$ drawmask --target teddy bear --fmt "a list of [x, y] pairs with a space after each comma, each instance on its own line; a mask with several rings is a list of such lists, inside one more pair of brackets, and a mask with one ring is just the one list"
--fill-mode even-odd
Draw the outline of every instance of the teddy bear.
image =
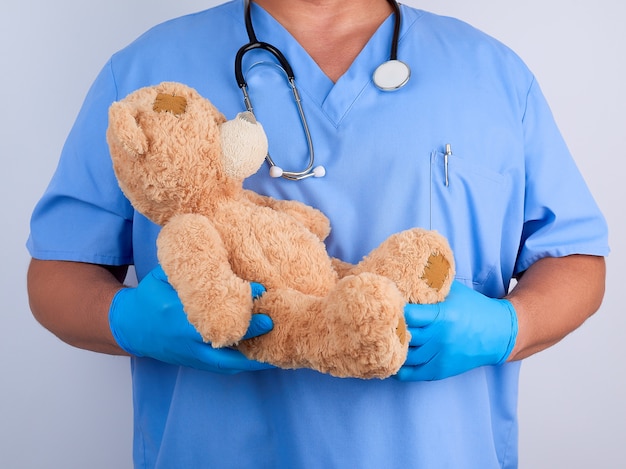
[[[243, 188], [243, 180], [259, 170], [269, 149], [264, 129], [251, 112], [242, 112], [229, 121], [210, 101], [183, 83], [166, 82], [138, 89], [110, 106], [107, 136], [114, 171], [121, 189], [137, 211], [162, 227], [157, 239], [157, 257], [172, 286], [176, 289], [189, 321], [212, 347], [236, 347], [248, 357], [287, 369], [307, 368], [338, 377], [385, 378], [395, 374], [406, 360], [410, 338], [403, 312], [406, 302], [433, 303], [444, 300], [454, 276], [454, 258], [446, 239], [434, 231], [415, 228], [392, 235], [355, 265], [330, 257], [323, 242], [330, 232], [330, 222], [321, 211], [297, 201], [273, 199]], [[254, 312], [268, 314], [275, 325], [271, 332], [255, 338], [242, 340]], [[259, 298], [252, 299], [250, 281], [262, 284], [266, 290]]]

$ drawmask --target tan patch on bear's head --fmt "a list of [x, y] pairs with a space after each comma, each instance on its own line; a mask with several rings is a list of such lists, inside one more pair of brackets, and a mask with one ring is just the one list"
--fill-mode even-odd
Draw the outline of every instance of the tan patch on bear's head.
[[181, 96], [177, 96], [169, 94], [163, 93], [159, 93], [156, 97], [153, 106], [153, 110], [156, 112], [170, 112], [177, 116], [182, 114], [186, 112], [187, 104], [187, 99]]
[[422, 277], [426, 282], [430, 288], [437, 290], [442, 288], [447, 278], [450, 269], [450, 265], [447, 259], [441, 253], [431, 254], [424, 269], [424, 273]]

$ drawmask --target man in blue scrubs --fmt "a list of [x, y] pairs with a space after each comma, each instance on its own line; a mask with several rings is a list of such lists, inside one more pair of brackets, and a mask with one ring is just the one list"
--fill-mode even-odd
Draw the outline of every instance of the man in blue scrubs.
[[[233, 73], [234, 56], [247, 39], [243, 0], [234, 1], [157, 26], [111, 58], [93, 84], [64, 148], [57, 171], [33, 215], [28, 247], [33, 258], [29, 272], [29, 292], [34, 315], [46, 327], [71, 345], [101, 352], [131, 356], [134, 400], [134, 461], [137, 468], [481, 468], [517, 468], [517, 392], [520, 360], [555, 344], [597, 310], [604, 292], [604, 257], [608, 253], [606, 224], [564, 144], [535, 78], [510, 49], [461, 22], [403, 6], [398, 58], [411, 66], [410, 82], [395, 92], [381, 91], [372, 84], [372, 72], [388, 58], [395, 19], [387, 0], [255, 0], [250, 13], [258, 39], [276, 45], [292, 64], [315, 147], [316, 163], [326, 167], [326, 176], [297, 182], [270, 178], [265, 167], [245, 183], [251, 189], [274, 197], [297, 199], [325, 211], [333, 227], [327, 244], [330, 254], [354, 263], [392, 233], [414, 226], [436, 229], [448, 238], [456, 255], [457, 275], [450, 298], [437, 306], [407, 305], [406, 315], [413, 337], [407, 362], [396, 377], [384, 380], [337, 379], [308, 370], [281, 370], [248, 360], [234, 350], [217, 350], [199, 340], [156, 262], [155, 241], [159, 228], [134, 211], [115, 183], [105, 138], [108, 106], [138, 88], [174, 80], [196, 88], [230, 118], [245, 109]], [[301, 125], [288, 87], [270, 55], [256, 50], [242, 61], [257, 115], [267, 131], [273, 159], [287, 170], [304, 168], [308, 160]], [[273, 325], [266, 315], [254, 317], [248, 335], [267, 333]], [[121, 284], [128, 265], [134, 265], [140, 285], [127, 289]], [[512, 277], [519, 281], [509, 293]]]

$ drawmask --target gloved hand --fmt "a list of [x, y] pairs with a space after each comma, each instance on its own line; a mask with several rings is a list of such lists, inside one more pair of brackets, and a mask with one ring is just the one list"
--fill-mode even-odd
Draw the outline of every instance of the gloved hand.
[[[191, 367], [202, 370], [226, 374], [267, 369], [274, 366], [247, 359], [240, 351], [228, 348], [215, 349], [210, 344], [204, 343], [201, 336], [188, 321], [176, 292], [168, 282], [164, 272], [159, 265], [143, 279], [136, 288], [124, 288], [115, 295], [109, 311], [109, 323], [113, 336], [121, 348], [132, 355], [149, 357], [171, 364]], [[244, 338], [250, 338], [269, 332], [274, 326], [269, 316], [254, 313], [247, 333]], [[253, 297], [259, 297], [265, 290], [261, 284], [251, 283]]]
[[518, 329], [517, 316], [513, 306], [508, 300], [489, 298], [454, 280], [448, 297], [441, 303], [429, 305], [407, 304], [405, 308], [405, 318], [412, 337], [406, 362], [397, 373], [396, 378], [402, 381], [415, 381], [444, 379], [484, 365], [496, 365], [506, 362], [515, 344]]

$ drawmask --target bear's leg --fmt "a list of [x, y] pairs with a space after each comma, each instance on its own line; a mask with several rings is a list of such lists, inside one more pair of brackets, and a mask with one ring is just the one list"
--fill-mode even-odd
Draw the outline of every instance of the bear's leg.
[[164, 226], [157, 239], [158, 257], [170, 283], [177, 291], [189, 320], [202, 336], [204, 340], [216, 347], [231, 345], [239, 341], [246, 331], [251, 317], [252, 305], [250, 284], [236, 276], [231, 269], [227, 252], [218, 233], [210, 221], [204, 216], [193, 214], [176, 215]]
[[274, 329], [265, 335], [241, 342], [238, 347], [248, 357], [273, 364], [283, 368], [309, 368], [338, 377], [384, 378], [396, 373], [406, 358], [410, 336], [405, 324], [403, 312], [405, 300], [393, 282], [384, 277], [369, 273], [342, 278], [326, 298], [306, 295], [292, 289], [269, 290], [255, 302], [255, 312], [270, 314], [274, 323]]
[[407, 302], [416, 303], [435, 303], [443, 300], [447, 295], [454, 277], [454, 257], [446, 239], [436, 232], [419, 228], [414, 228], [392, 235], [360, 262], [351, 272], [356, 274], [362, 272], [373, 272], [393, 280], [405, 297]]

